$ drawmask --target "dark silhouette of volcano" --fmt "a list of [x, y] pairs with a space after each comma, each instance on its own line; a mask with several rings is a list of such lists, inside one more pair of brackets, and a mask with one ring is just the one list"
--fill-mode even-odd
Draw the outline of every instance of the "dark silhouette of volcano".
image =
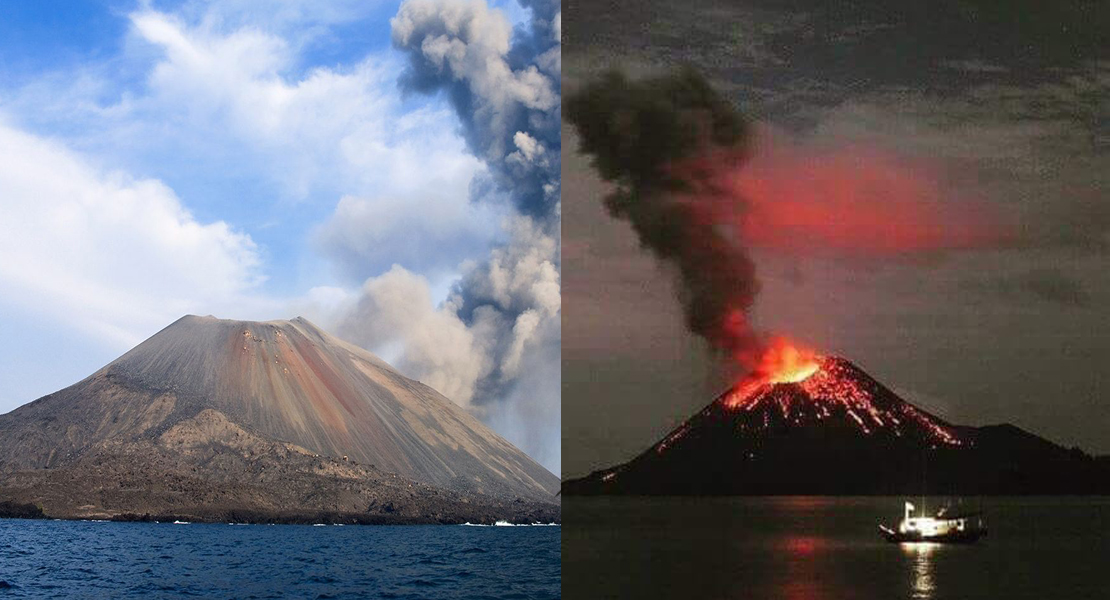
[[254, 322], [185, 316], [81, 382], [0, 416], [0, 500], [42, 506], [48, 516], [185, 515], [200, 519], [225, 520], [254, 515], [265, 520], [326, 513], [339, 518], [378, 522], [558, 519], [558, 478], [432, 388], [405, 377], [371, 353], [330, 336], [305, 320]]
[[803, 380], [783, 383], [751, 382], [734, 387], [632, 461], [563, 483], [563, 494], [702, 495], [845, 494], [1081, 494], [1110, 492], [1110, 473], [1105, 464], [1077, 450], [1068, 450], [1011, 425], [965, 427], [953, 425], [908, 403], [844, 358], [819, 358], [819, 368]]

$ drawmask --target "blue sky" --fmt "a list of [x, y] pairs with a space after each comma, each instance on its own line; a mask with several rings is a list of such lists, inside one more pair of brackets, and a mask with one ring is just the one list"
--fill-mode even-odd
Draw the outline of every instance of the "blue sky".
[[[79, 0], [63, 2], [11, 2], [0, 5], [0, 333], [0, 413], [79, 380], [187, 312], [245, 319], [305, 317], [372, 350], [426, 381], [444, 381], [441, 390], [466, 406], [490, 373], [501, 372], [498, 356], [488, 356], [491, 365], [467, 367], [415, 347], [407, 337], [383, 333], [368, 337], [352, 315], [369, 284], [387, 275], [424, 304], [418, 317], [461, 331], [463, 350], [513, 344], [482, 341], [472, 323], [443, 304], [462, 276], [487, 265], [521, 228], [504, 185], [482, 201], [473, 201], [472, 182], [489, 177], [490, 156], [481, 156], [461, 135], [462, 122], [444, 92], [404, 91], [398, 81], [417, 57], [393, 46], [391, 22], [401, 8], [397, 2], [274, 0], [190, 0], [182, 2]], [[516, 4], [460, 0], [441, 4], [447, 24], [458, 14], [492, 33], [494, 58], [503, 59], [509, 43], [528, 33], [533, 12]], [[473, 410], [492, 424], [513, 419], [492, 409], [497, 399]], [[558, 270], [557, 242], [542, 260]], [[558, 88], [558, 71], [543, 73]]]

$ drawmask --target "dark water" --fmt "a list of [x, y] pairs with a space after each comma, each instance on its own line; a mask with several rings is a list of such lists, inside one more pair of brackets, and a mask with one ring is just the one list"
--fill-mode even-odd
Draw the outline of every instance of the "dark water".
[[548, 599], [560, 596], [560, 527], [370, 526], [203, 525], [38, 521], [0, 519], [0, 598], [342, 598]]
[[568, 599], [607, 598], [868, 599], [1110, 599], [1110, 498], [985, 498], [982, 502], [991, 534], [974, 546], [892, 545], [881, 540], [876, 523], [900, 520], [903, 498], [794, 498], [641, 499], [565, 498], [563, 502], [563, 594]]

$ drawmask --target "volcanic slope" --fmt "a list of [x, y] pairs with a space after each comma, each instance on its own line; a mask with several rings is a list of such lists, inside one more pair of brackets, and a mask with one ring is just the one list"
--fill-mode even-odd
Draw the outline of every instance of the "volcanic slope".
[[[407, 378], [369, 352], [330, 336], [304, 319], [253, 323], [187, 315], [79, 383], [0, 416], [0, 495], [37, 503], [36, 488], [48, 489], [53, 472], [79, 482], [98, 468], [124, 489], [182, 488], [189, 501], [175, 504], [140, 495], [129, 500], [146, 511], [177, 510], [187, 505], [201, 512], [230, 507], [264, 511], [364, 510], [360, 506], [398, 507], [399, 493], [406, 498], [439, 497], [438, 514], [463, 514], [444, 509], [447, 505], [540, 507], [557, 515], [558, 478], [430, 387]], [[104, 507], [94, 500], [81, 504], [112, 513], [129, 511], [128, 500], [117, 498]], [[341, 507], [327, 491], [353, 488], [362, 490]], [[56, 505], [80, 502], [72, 493], [54, 500]], [[211, 484], [222, 490], [223, 500], [210, 496]], [[250, 490], [236, 489], [236, 480], [241, 480]], [[178, 475], [190, 481], [169, 482]], [[422, 509], [411, 507], [413, 517]]]
[[835, 357], [820, 357], [813, 371], [797, 381], [749, 381], [732, 388], [632, 461], [563, 483], [563, 494], [722, 495], [739, 494], [871, 494], [940, 493], [947, 494], [1104, 493], [1110, 490], [1110, 470], [1082, 452], [1063, 448], [1010, 425], [967, 427], [953, 425], [908, 403], [846, 359]]

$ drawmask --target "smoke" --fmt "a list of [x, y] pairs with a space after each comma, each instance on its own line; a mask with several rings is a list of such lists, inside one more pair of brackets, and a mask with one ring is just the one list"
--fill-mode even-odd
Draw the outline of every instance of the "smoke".
[[[551, 219], [559, 202], [560, 140], [560, 2], [548, 0], [521, 0], [521, 5], [532, 10], [530, 28], [514, 32], [501, 12], [489, 8], [483, 0], [407, 0], [391, 22], [394, 46], [409, 55], [409, 66], [400, 83], [404, 89], [425, 94], [444, 90], [461, 120], [463, 136], [472, 152], [487, 164], [494, 189], [508, 196], [519, 213], [543, 220]], [[471, 187], [475, 198], [482, 198], [490, 186], [478, 182]]]
[[767, 340], [753, 328], [748, 316], [761, 288], [749, 249], [757, 248], [798, 256], [830, 254], [848, 258], [884, 259], [994, 246], [1011, 239], [1006, 226], [985, 202], [964, 196], [946, 180], [944, 166], [876, 147], [845, 143], [819, 145], [788, 142], [755, 127], [695, 71], [688, 70], [633, 82], [617, 71], [593, 80], [568, 98], [567, 118], [579, 134], [581, 151], [590, 157], [598, 173], [616, 188], [603, 199], [610, 215], [629, 222], [645, 248], [676, 269], [686, 327], [745, 370], [757, 369]]
[[561, 341], [560, 314], [561, 305], [557, 241], [529, 218], [520, 216], [509, 222], [510, 244], [494, 249], [487, 261], [470, 265], [445, 302], [437, 307], [433, 305], [428, 280], [397, 265], [386, 273], [366, 281], [357, 300], [336, 326], [352, 342], [391, 355], [397, 369], [427, 384], [486, 421], [536, 459], [550, 468], [559, 464], [560, 390], [559, 362]]
[[348, 311], [338, 327], [350, 341], [380, 350], [399, 348], [399, 356], [393, 360], [395, 366], [403, 372], [424, 382], [462, 406], [468, 407], [474, 395], [475, 382], [490, 371], [490, 357], [478, 345], [480, 336], [477, 331], [472, 331], [447, 307], [436, 308], [432, 302], [430, 289], [426, 279], [395, 265], [391, 270], [365, 282], [355, 308]]
[[760, 289], [754, 265], [744, 245], [713, 222], [713, 216], [732, 209], [736, 200], [716, 184], [718, 165], [739, 166], [746, 155], [751, 131], [748, 122], [694, 70], [687, 70], [671, 75], [632, 82], [619, 72], [611, 72], [583, 87], [568, 99], [567, 120], [577, 128], [581, 151], [590, 156], [601, 177], [616, 184], [616, 189], [604, 199], [610, 215], [630, 222], [644, 248], [676, 267], [685, 319], [688, 329], [743, 363], [749, 363], [760, 342], [748, 322], [748, 313]]
[[485, 260], [460, 265], [462, 274], [441, 306], [433, 306], [427, 281], [400, 266], [367, 281], [353, 309], [343, 318], [338, 328], [360, 345], [400, 355], [397, 366], [458, 402], [553, 472], [560, 472], [560, 250], [559, 243], [560, 149], [560, 3], [549, 0], [521, 0], [532, 13], [528, 24], [514, 30], [501, 12], [489, 8], [482, 0], [406, 0], [392, 21], [393, 45], [410, 58], [399, 84], [405, 92], [427, 94], [444, 93], [457, 113], [468, 149], [486, 165], [488, 176], [471, 181], [471, 201], [503, 203], [512, 213], [505, 223], [508, 242], [492, 249]]

